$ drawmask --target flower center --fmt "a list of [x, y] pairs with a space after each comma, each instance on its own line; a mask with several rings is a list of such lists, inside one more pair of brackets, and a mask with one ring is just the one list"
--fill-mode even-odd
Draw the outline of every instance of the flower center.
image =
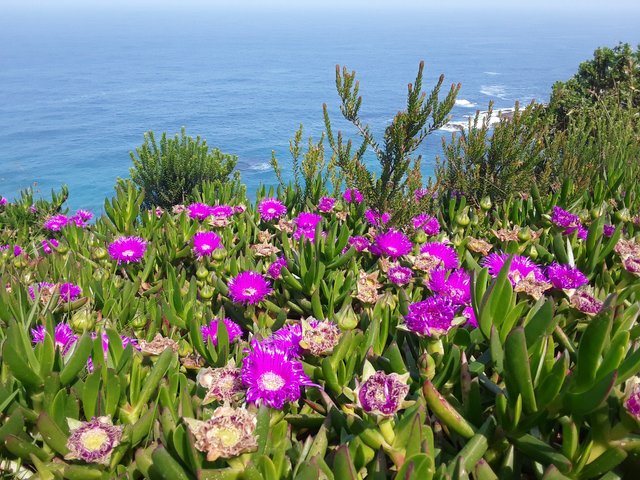
[[130, 250], [125, 250], [122, 252], [122, 256], [125, 257], [132, 257], [134, 254], [133, 250], [128, 249]]
[[276, 209], [272, 207], [268, 208], [267, 212], [270, 214], [274, 214], [276, 213]]
[[201, 248], [203, 251], [207, 251], [211, 249], [211, 246], [207, 244], [203, 244], [201, 247]]
[[221, 377], [218, 385], [221, 390], [231, 390], [233, 389], [235, 385], [236, 377], [232, 375], [226, 375], [222, 377]]
[[244, 288], [242, 292], [244, 296], [249, 297], [255, 295], [257, 292], [258, 291], [254, 288]]
[[241, 437], [240, 431], [236, 428], [231, 427], [227, 426], [228, 427], [222, 427], [214, 428], [212, 431], [213, 436], [219, 441], [221, 442], [224, 447], [231, 447], [236, 445], [239, 441]]
[[109, 440], [107, 433], [101, 429], [92, 429], [82, 434], [81, 439], [81, 443], [83, 447], [87, 450], [92, 452], [100, 450]]
[[284, 379], [279, 375], [273, 372], [266, 372], [259, 377], [259, 383], [262, 388], [269, 391], [276, 391], [281, 389], [285, 384]]

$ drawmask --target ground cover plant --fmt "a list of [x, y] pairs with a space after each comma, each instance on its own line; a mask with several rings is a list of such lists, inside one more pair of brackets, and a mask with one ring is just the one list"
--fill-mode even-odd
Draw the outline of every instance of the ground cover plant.
[[[106, 200], [103, 215], [65, 209], [66, 192], [35, 203], [27, 193], [13, 203], [0, 198], [0, 473], [8, 478], [61, 479], [362, 479], [629, 478], [637, 468], [640, 449], [640, 281], [640, 211], [636, 178], [618, 173], [636, 150], [635, 125], [629, 124], [627, 149], [602, 164], [603, 174], [588, 179], [588, 187], [565, 174], [538, 186], [530, 163], [517, 182], [501, 181], [507, 195], [463, 187], [466, 175], [436, 178], [431, 188], [390, 189], [417, 211], [406, 221], [380, 208], [380, 199], [351, 185], [337, 188], [339, 160], [325, 161], [319, 145], [312, 142], [302, 164], [303, 182], [258, 191], [251, 202], [239, 181], [200, 183], [189, 202], [163, 207], [144, 201], [148, 193], [131, 182], [119, 181], [114, 197]], [[513, 132], [529, 146], [525, 120], [492, 137], [473, 130], [475, 148], [499, 151]], [[565, 156], [548, 135], [548, 148], [536, 149], [535, 156], [560, 167]], [[617, 105], [620, 119], [634, 120], [630, 105]], [[295, 162], [301, 155], [300, 138], [291, 143]], [[504, 173], [493, 167], [485, 172], [495, 180]], [[452, 151], [464, 152], [457, 137], [451, 140]], [[603, 139], [613, 134], [604, 124], [598, 130]], [[585, 148], [581, 161], [592, 162], [588, 154], [598, 148]], [[479, 183], [487, 177], [468, 167]], [[481, 164], [486, 154], [473, 156]]]

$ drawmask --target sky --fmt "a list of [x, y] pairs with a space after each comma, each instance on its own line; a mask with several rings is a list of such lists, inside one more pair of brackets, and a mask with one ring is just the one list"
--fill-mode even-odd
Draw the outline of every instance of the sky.
[[87, 10], [92, 8], [109, 9], [124, 9], [151, 8], [155, 9], [224, 8], [238, 9], [247, 8], [264, 10], [271, 9], [293, 9], [297, 10], [312, 9], [326, 10], [331, 9], [439, 9], [443, 9], [460, 11], [471, 10], [507, 9], [512, 10], [570, 10], [574, 11], [599, 10], [610, 12], [617, 9], [624, 10], [632, 9], [640, 11], [640, 2], [636, 0], [535, 0], [531, 1], [507, 0], [456, 0], [452, 1], [432, 0], [0, 0], [0, 13], [4, 7], [20, 10], [58, 10], [68, 8]]

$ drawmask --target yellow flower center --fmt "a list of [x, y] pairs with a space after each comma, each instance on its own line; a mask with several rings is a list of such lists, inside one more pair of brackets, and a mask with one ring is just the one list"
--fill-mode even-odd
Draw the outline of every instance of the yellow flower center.
[[276, 374], [273, 372], [266, 372], [259, 377], [259, 383], [261, 387], [266, 390], [272, 391], [276, 391], [281, 389], [285, 385], [285, 381], [281, 376]]
[[96, 451], [100, 449], [105, 443], [109, 441], [109, 438], [106, 432], [100, 429], [92, 429], [82, 434], [81, 439], [81, 443], [86, 450], [92, 451]]
[[234, 446], [238, 443], [241, 438], [241, 432], [236, 428], [231, 427], [227, 426], [228, 427], [217, 427], [212, 429], [212, 433], [215, 438], [222, 443], [223, 447], [230, 447]]

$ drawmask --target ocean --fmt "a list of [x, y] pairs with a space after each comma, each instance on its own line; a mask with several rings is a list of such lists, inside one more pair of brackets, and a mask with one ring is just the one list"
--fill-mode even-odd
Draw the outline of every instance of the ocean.
[[[462, 87], [451, 119], [461, 121], [493, 100], [496, 108], [512, 108], [515, 102], [547, 101], [554, 81], [568, 79], [598, 46], [615, 46], [619, 41], [640, 44], [640, 14], [609, 9], [605, 12], [468, 11], [440, 10], [295, 10], [157, 10], [4, 10], [0, 10], [0, 195], [13, 199], [22, 188], [32, 186], [43, 195], [65, 183], [70, 187], [69, 207], [101, 211], [105, 196], [110, 196], [117, 177], [127, 177], [131, 163], [129, 153], [142, 143], [144, 131], [178, 133], [183, 125], [191, 136], [201, 135], [210, 146], [238, 156], [238, 167], [251, 195], [260, 184], [276, 184], [268, 162], [274, 150], [282, 166], [289, 167], [289, 141], [300, 124], [304, 124], [304, 137], [318, 138], [323, 129], [322, 104], [327, 103], [335, 128], [356, 139], [355, 128], [341, 120], [335, 84], [336, 63], [357, 71], [362, 97], [361, 116], [378, 136], [406, 101], [406, 84], [414, 80], [420, 59], [425, 61], [425, 87], [430, 87], [443, 72], [446, 86], [460, 82]], [[441, 137], [452, 135], [444, 129], [429, 137], [420, 149], [426, 175], [432, 171], [436, 156], [441, 152]]]

